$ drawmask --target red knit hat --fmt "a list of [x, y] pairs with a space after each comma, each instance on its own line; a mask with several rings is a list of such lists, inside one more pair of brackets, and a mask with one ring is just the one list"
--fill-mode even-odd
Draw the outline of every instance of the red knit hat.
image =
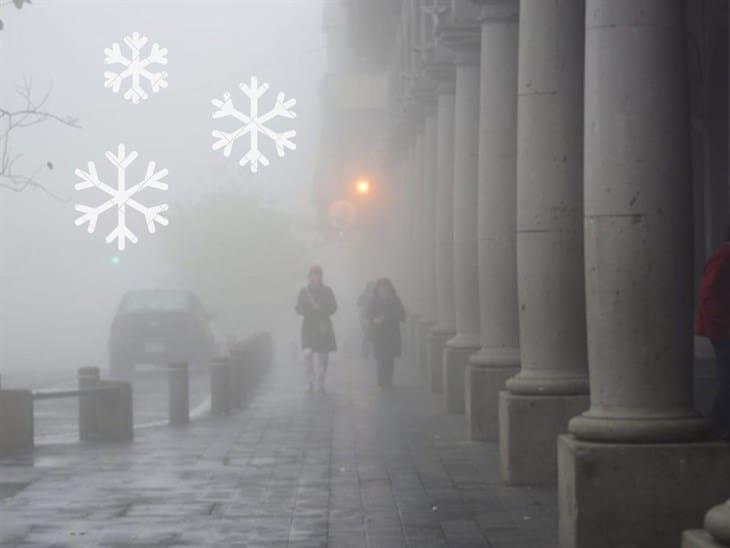
[[308, 275], [317, 274], [321, 277], [323, 275], [323, 271], [320, 265], [314, 265], [312, 266], [311, 266], [308, 272]]

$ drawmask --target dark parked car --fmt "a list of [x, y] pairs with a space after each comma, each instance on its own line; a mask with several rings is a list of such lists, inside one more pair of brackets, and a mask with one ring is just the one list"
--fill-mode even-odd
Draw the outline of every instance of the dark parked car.
[[206, 364], [216, 352], [216, 340], [211, 327], [211, 316], [205, 311], [196, 295], [188, 290], [150, 290], [132, 291], [125, 294], [112, 322], [110, 336], [110, 368], [113, 375], [126, 376], [134, 372], [135, 364], [167, 365], [172, 362], [186, 361], [191, 365]]

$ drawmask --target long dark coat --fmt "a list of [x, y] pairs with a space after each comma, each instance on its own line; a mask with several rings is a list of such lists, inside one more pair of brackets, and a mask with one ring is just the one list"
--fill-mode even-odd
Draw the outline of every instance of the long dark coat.
[[[371, 334], [375, 359], [387, 359], [401, 355], [402, 346], [400, 323], [405, 321], [405, 311], [402, 302], [396, 294], [386, 299], [374, 297], [369, 306], [367, 316], [371, 323]], [[379, 317], [385, 318], [381, 323], [377, 324], [373, 321]]]
[[[318, 286], [307, 286], [300, 291], [296, 306], [296, 312], [303, 317], [301, 331], [301, 344], [303, 349], [308, 349], [317, 353], [333, 352], [337, 349], [336, 340], [331, 317], [338, 309], [333, 290], [329, 287], [322, 284]], [[315, 310], [314, 303], [319, 304], [319, 310]]]

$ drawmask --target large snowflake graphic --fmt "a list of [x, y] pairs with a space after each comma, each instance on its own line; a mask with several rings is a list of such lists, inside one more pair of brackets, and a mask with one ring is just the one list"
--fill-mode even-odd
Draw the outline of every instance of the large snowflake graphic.
[[213, 99], [211, 104], [218, 109], [213, 113], [213, 119], [231, 117], [239, 121], [243, 124], [233, 132], [226, 132], [218, 130], [212, 130], [212, 136], [217, 139], [212, 146], [213, 150], [223, 149], [224, 156], [229, 157], [235, 141], [250, 134], [250, 143], [248, 152], [241, 158], [239, 165], [244, 166], [249, 165], [252, 173], [256, 173], [260, 164], [264, 166], [269, 166], [269, 160], [260, 150], [259, 136], [262, 135], [270, 139], [274, 143], [279, 157], [283, 157], [286, 149], [295, 150], [296, 146], [292, 139], [297, 135], [295, 130], [278, 132], [268, 127], [267, 123], [277, 117], [293, 119], [296, 115], [292, 108], [297, 104], [295, 99], [285, 100], [285, 93], [279, 93], [273, 107], [265, 113], [259, 113], [259, 101], [269, 88], [267, 82], [260, 86], [257, 77], [252, 77], [249, 84], [240, 83], [239, 87], [249, 99], [249, 115], [245, 114], [235, 107], [229, 92], [225, 92], [222, 99]]
[[104, 87], [112, 89], [114, 93], [118, 93], [125, 79], [131, 79], [131, 86], [124, 94], [124, 98], [136, 104], [149, 97], [142, 85], [143, 78], [148, 82], [154, 94], [167, 87], [167, 71], [151, 72], [148, 67], [152, 64], [167, 65], [167, 49], [161, 47], [156, 43], [152, 45], [149, 55], [143, 58], [139, 55], [149, 40], [146, 36], [141, 36], [137, 31], [130, 36], [125, 36], [124, 41], [130, 52], [130, 57], [123, 56], [119, 43], [114, 43], [111, 48], [105, 48], [104, 52], [106, 56], [104, 61], [105, 65], [120, 64], [124, 67], [120, 73], [108, 71], [104, 73], [105, 80]]
[[98, 206], [75, 205], [75, 210], [83, 214], [75, 220], [76, 227], [88, 223], [88, 232], [93, 234], [100, 216], [109, 209], [117, 208], [117, 226], [106, 236], [106, 242], [110, 243], [116, 240], [120, 251], [125, 249], [127, 240], [136, 244], [139, 238], [127, 227], [126, 212], [128, 207], [143, 215], [149, 232], [154, 233], [157, 225], [168, 226], [168, 219], [160, 214], [168, 210], [167, 203], [147, 208], [132, 198], [147, 188], [167, 190], [169, 186], [161, 180], [169, 174], [167, 169], [156, 171], [155, 162], [148, 162], [145, 178], [127, 189], [126, 182], [127, 169], [138, 156], [137, 151], [127, 154], [125, 144], [119, 144], [116, 155], [110, 151], [105, 155], [109, 162], [117, 168], [117, 184], [116, 189], [100, 180], [94, 161], [88, 163], [88, 172], [76, 168], [75, 173], [82, 181], [75, 185], [75, 190], [83, 190], [95, 187], [110, 197]]

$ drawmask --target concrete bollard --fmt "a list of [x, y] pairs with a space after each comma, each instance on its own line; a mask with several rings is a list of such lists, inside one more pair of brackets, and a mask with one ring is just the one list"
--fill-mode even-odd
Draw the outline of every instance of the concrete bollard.
[[0, 455], [14, 454], [32, 451], [34, 445], [33, 400], [31, 390], [0, 390]]
[[169, 404], [169, 421], [170, 425], [184, 425], [189, 423], [189, 382], [188, 363], [184, 362], [170, 364], [168, 370]]
[[230, 379], [230, 385], [229, 398], [231, 409], [241, 408], [243, 404], [246, 383], [243, 356], [239, 350], [232, 354], [229, 361], [230, 367], [229, 371]]
[[130, 441], [134, 438], [133, 425], [133, 400], [131, 383], [124, 381], [102, 381], [97, 385], [101, 390], [92, 397], [79, 399], [90, 399], [95, 403], [96, 423], [96, 431], [94, 437], [95, 441], [122, 442]]
[[[78, 397], [78, 422], [79, 438], [83, 441], [95, 440], [98, 428], [97, 423], [96, 402], [94, 397], [82, 397]], [[78, 387], [80, 390], [97, 387], [100, 381], [100, 369], [97, 367], [82, 367], [78, 369]]]
[[224, 415], [230, 413], [231, 409], [231, 379], [229, 358], [224, 357], [215, 358], [211, 364], [210, 373], [211, 415]]
[[240, 356], [241, 378], [241, 392], [244, 400], [248, 400], [251, 396], [256, 382], [255, 360], [252, 359], [254, 350], [250, 340], [243, 348]]

